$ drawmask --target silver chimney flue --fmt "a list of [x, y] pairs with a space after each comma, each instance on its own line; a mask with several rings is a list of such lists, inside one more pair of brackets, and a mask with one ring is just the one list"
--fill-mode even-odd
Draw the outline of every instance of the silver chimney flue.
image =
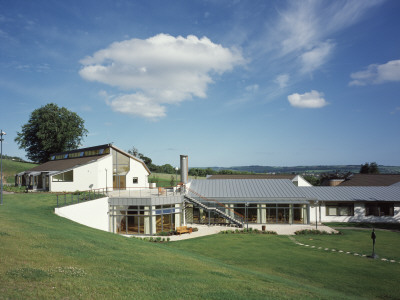
[[188, 182], [188, 156], [186, 155], [180, 155], [180, 159], [181, 177], [181, 181], [184, 185], [185, 184]]

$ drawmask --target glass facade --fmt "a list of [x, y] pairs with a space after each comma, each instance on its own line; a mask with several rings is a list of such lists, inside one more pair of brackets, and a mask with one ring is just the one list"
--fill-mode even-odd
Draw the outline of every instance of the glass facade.
[[[234, 204], [225, 204], [227, 208], [220, 207], [216, 207], [228, 214], [233, 215], [233, 211], [242, 216], [244, 223], [255, 224], [308, 224], [307, 211], [307, 204], [282, 204], [248, 203], [247, 208], [245, 203], [236, 203]], [[209, 212], [201, 208], [195, 207], [192, 205], [187, 205], [185, 210], [186, 212], [186, 220], [188, 223], [203, 224], [227, 224], [230, 222], [213, 211]], [[204, 203], [210, 207], [214, 204], [212, 203]]]
[[386, 203], [380, 202], [382, 203], [366, 203], [365, 206], [365, 215], [368, 216], [394, 216], [394, 203]]
[[329, 216], [354, 216], [354, 204], [342, 203], [327, 203], [326, 206], [326, 215]]
[[51, 156], [49, 160], [55, 160], [68, 159], [81, 157], [94, 156], [106, 154], [110, 154], [110, 149], [111, 148], [102, 146], [101, 148], [90, 148], [86, 150], [77, 150], [66, 153], [59, 154]]
[[112, 150], [113, 172], [113, 188], [118, 189], [126, 189], [126, 175], [130, 170], [130, 158], [127, 156], [113, 149]]
[[121, 234], [134, 235], [153, 235], [162, 232], [174, 231], [177, 226], [181, 226], [181, 222], [176, 220], [182, 220], [182, 210], [179, 203], [178, 208], [174, 204], [167, 204], [169, 205], [146, 206], [141, 205], [139, 206], [134, 205], [132, 206], [110, 206], [110, 221], [114, 229], [113, 232]]
[[73, 182], [73, 170], [65, 172], [52, 176], [52, 181], [55, 182]]

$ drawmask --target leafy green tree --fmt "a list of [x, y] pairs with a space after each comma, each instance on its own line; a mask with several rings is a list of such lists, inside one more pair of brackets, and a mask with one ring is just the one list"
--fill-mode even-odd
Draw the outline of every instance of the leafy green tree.
[[370, 162], [369, 170], [369, 174], [380, 174], [380, 172], [378, 166], [376, 162], [372, 162], [371, 164]]
[[369, 163], [364, 163], [366, 164], [361, 165], [359, 173], [360, 172], [362, 174], [368, 174], [369, 172], [369, 167], [370, 169]]
[[35, 162], [43, 163], [49, 160], [50, 154], [60, 152], [71, 150], [78, 148], [84, 136], [86, 136], [88, 131], [84, 128], [84, 120], [75, 113], [70, 111], [64, 107], [58, 107], [55, 103], [50, 103], [37, 109], [32, 112], [28, 121], [22, 128], [21, 132], [17, 132], [17, 136], [15, 140], [19, 145], [19, 149], [25, 149], [28, 158]]
[[175, 179], [173, 175], [171, 175], [170, 184], [171, 187], [175, 186]]
[[363, 174], [380, 174], [380, 172], [378, 166], [376, 162], [371, 162], [373, 163], [366, 163], [362, 165], [361, 164], [360, 173]]
[[133, 146], [132, 148], [127, 151], [130, 154], [144, 161], [144, 162], [149, 168], [152, 172], [151, 168], [152, 164], [154, 166], [152, 163], [152, 159], [151, 159], [148, 157], [139, 152], [137, 148]]

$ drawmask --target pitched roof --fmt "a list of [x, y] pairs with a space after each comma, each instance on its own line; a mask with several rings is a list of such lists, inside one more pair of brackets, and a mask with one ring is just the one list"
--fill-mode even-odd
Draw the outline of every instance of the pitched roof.
[[245, 200], [279, 200], [307, 200], [305, 195], [293, 184], [291, 180], [285, 179], [237, 179], [233, 180], [227, 179], [216, 179], [214, 180], [192, 180], [190, 183], [189, 194], [194, 197], [198, 196], [198, 194], [207, 198], [214, 199]]
[[78, 166], [87, 164], [95, 161], [108, 155], [110, 154], [106, 154], [104, 155], [96, 156], [82, 157], [65, 159], [59, 160], [49, 161], [45, 163], [35, 167], [27, 171], [28, 172], [36, 172], [41, 171], [39, 172], [50, 171], [60, 171], [74, 168]]
[[256, 174], [236, 175], [230, 175], [226, 174], [228, 175], [212, 175], [206, 179], [285, 179], [294, 180], [292, 179], [298, 175], [292, 174]]
[[354, 174], [354, 175], [350, 177], [345, 181], [339, 184], [338, 186], [389, 186], [394, 184], [398, 182], [400, 182], [400, 174]]
[[373, 186], [368, 187], [364, 186], [353, 187], [347, 186], [336, 186], [332, 187], [324, 186], [316, 187], [299, 187], [300, 190], [309, 198], [322, 201], [394, 201], [400, 201], [400, 187]]

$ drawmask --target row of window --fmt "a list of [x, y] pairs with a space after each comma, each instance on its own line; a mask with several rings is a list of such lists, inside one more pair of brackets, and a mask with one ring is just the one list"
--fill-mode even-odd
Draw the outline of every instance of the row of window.
[[72, 158], [84, 157], [100, 155], [107, 154], [111, 153], [110, 152], [110, 148], [104, 148], [100, 149], [90, 150], [77, 152], [55, 155], [51, 156], [50, 160], [56, 160]]
[[[365, 203], [365, 216], [394, 216], [394, 203]], [[326, 216], [354, 216], [354, 204], [326, 204]]]

